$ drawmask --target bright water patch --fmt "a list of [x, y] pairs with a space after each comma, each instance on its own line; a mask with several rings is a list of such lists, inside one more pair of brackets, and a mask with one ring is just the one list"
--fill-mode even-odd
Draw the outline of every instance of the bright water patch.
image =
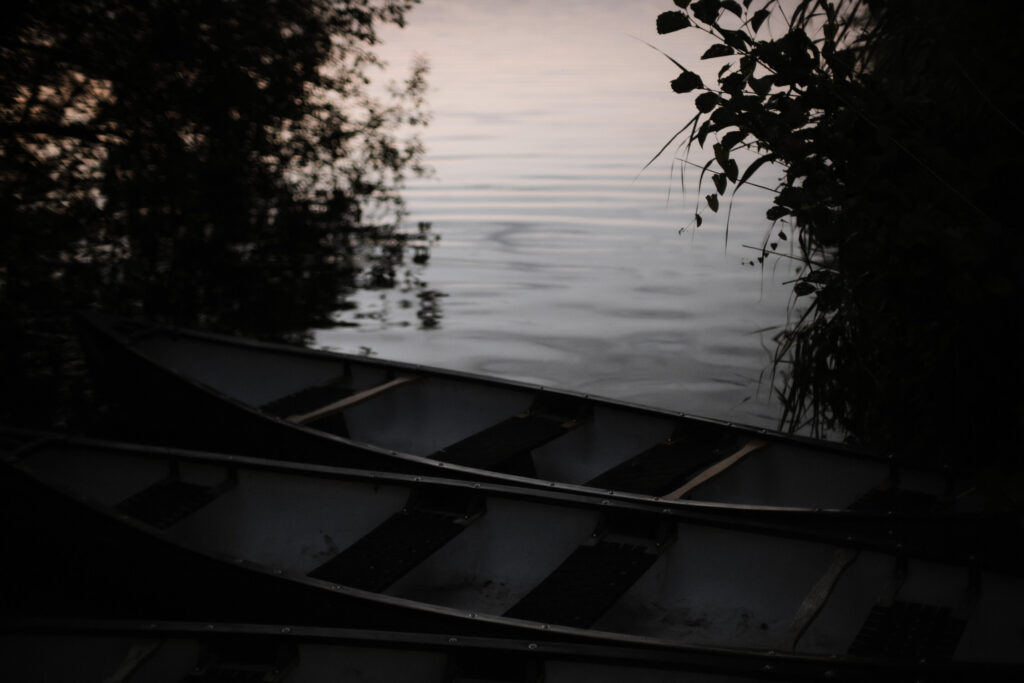
[[[691, 97], [674, 95], [667, 84], [678, 72], [670, 62], [630, 35], [649, 41], [689, 66], [718, 68], [697, 58], [705, 47], [682, 35], [656, 36], [655, 17], [672, 6], [664, 1], [569, 0], [510, 2], [495, 0], [427, 0], [410, 13], [408, 28], [384, 35], [383, 56], [400, 68], [417, 52], [430, 60], [434, 121], [424, 137], [435, 176], [411, 182], [406, 194], [409, 226], [429, 221], [440, 238], [428, 263], [413, 272], [427, 284], [389, 292], [361, 291], [352, 296], [357, 308], [337, 314], [338, 328], [318, 332], [317, 344], [345, 351], [371, 350], [381, 357], [514, 378], [740, 422], [774, 426], [778, 410], [762, 377], [769, 365], [773, 331], [785, 322], [792, 272], [786, 261], [764, 270], [743, 264], [758, 254], [743, 245], [760, 245], [770, 227], [763, 218], [770, 193], [750, 186], [734, 198], [726, 243], [727, 196], [718, 215], [705, 210], [703, 228], [692, 226], [693, 210], [713, 188], [708, 177], [697, 194], [699, 170], [687, 166], [685, 194], [680, 189], [679, 167], [672, 148], [641, 175], [640, 169], [694, 112]], [[438, 326], [425, 330], [416, 314], [425, 296], [440, 316]], [[703, 163], [711, 155], [694, 148], [690, 161]], [[773, 186], [770, 169], [760, 180]]]

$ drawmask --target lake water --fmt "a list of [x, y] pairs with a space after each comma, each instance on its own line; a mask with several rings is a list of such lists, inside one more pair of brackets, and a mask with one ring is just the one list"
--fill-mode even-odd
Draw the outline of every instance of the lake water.
[[[317, 346], [528, 381], [749, 424], [774, 427], [780, 406], [770, 398], [767, 381], [773, 331], [785, 321], [792, 273], [784, 262], [763, 270], [744, 263], [759, 255], [743, 245], [760, 245], [769, 227], [763, 217], [770, 196], [763, 190], [748, 187], [735, 198], [726, 242], [725, 207], [696, 230], [691, 222], [697, 196], [695, 172], [687, 172], [684, 195], [672, 149], [637, 178], [642, 167], [695, 112], [691, 96], [674, 95], [667, 84], [679, 71], [643, 39], [712, 78], [721, 63], [697, 61], [705, 47], [696, 31], [657, 37], [654, 18], [675, 5], [667, 0], [529, 0], [426, 0], [410, 14], [405, 30], [386, 30], [380, 55], [402, 70], [416, 53], [430, 61], [432, 123], [423, 135], [434, 176], [412, 181], [406, 193], [410, 226], [429, 221], [440, 238], [426, 264], [414, 268], [425, 287], [355, 293], [356, 308], [337, 314], [338, 327], [315, 334]], [[417, 314], [424, 296], [436, 326], [424, 326]], [[691, 160], [703, 163], [711, 153], [694, 150]]]

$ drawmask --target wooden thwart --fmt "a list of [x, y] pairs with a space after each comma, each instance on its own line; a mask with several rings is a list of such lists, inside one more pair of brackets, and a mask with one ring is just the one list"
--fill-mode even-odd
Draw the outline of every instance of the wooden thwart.
[[684, 497], [693, 490], [726, 470], [740, 461], [748, 455], [766, 446], [768, 442], [757, 440], [751, 440], [737, 451], [709, 467], [691, 479], [685, 484], [662, 497], [668, 499], [679, 499]]
[[381, 393], [413, 381], [417, 377], [404, 376], [350, 395], [309, 412], [297, 415], [292, 415], [286, 418], [287, 421], [296, 424], [305, 424], [342, 411], [356, 404], [369, 399]]
[[780, 649], [787, 651], [795, 651], [798, 641], [827, 602], [844, 570], [857, 558], [858, 551], [851, 548], [841, 548], [836, 550], [829, 566], [809, 592], [798, 609], [784, 638]]

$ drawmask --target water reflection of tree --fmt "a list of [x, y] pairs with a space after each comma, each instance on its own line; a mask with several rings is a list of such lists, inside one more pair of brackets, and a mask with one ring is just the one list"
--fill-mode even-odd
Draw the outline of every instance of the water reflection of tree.
[[63, 415], [55, 388], [82, 392], [81, 362], [69, 333], [71, 312], [90, 306], [271, 339], [299, 339], [308, 328], [331, 324], [331, 315], [371, 272], [401, 271], [412, 239], [428, 246], [422, 235], [406, 236], [394, 229], [403, 206], [398, 192], [407, 173], [420, 171], [421, 146], [402, 132], [423, 124], [424, 65], [416, 65], [405, 83], [382, 94], [371, 92], [368, 75], [377, 62], [371, 50], [381, 23], [399, 23], [415, 0], [346, 0], [342, 2], [239, 0], [164, 2], [160, 0], [56, 0], [45, 3], [18, 2], [8, 7], [0, 38], [0, 183], [0, 324], [3, 337], [4, 419], [46, 425]]

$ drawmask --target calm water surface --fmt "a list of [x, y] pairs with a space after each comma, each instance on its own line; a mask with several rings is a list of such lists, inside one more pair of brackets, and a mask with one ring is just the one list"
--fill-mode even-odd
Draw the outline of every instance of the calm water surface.
[[[427, 288], [355, 294], [356, 309], [337, 315], [338, 327], [318, 332], [314, 342], [322, 347], [523, 380], [746, 423], [774, 426], [779, 406], [770, 398], [766, 379], [774, 329], [785, 321], [792, 272], [777, 264], [769, 271], [743, 264], [756, 254], [742, 245], [760, 244], [769, 227], [763, 219], [768, 193], [752, 188], [735, 199], [726, 243], [724, 209], [695, 230], [690, 223], [696, 199], [696, 174], [686, 173], [687, 193], [680, 192], [679, 164], [670, 152], [637, 177], [643, 166], [694, 112], [691, 97], [672, 94], [668, 84], [678, 70], [639, 38], [712, 75], [722, 64], [697, 61], [705, 46], [693, 35], [656, 36], [654, 18], [674, 5], [665, 0], [573, 1], [426, 0], [411, 13], [407, 29], [387, 32], [381, 54], [395, 67], [405, 67], [416, 53], [431, 63], [433, 123], [423, 136], [435, 175], [413, 181], [407, 192], [409, 226], [428, 221], [441, 238], [417, 273]], [[432, 299], [439, 324], [427, 329], [416, 315], [422, 295]], [[703, 163], [708, 156], [696, 149], [692, 160]]]

